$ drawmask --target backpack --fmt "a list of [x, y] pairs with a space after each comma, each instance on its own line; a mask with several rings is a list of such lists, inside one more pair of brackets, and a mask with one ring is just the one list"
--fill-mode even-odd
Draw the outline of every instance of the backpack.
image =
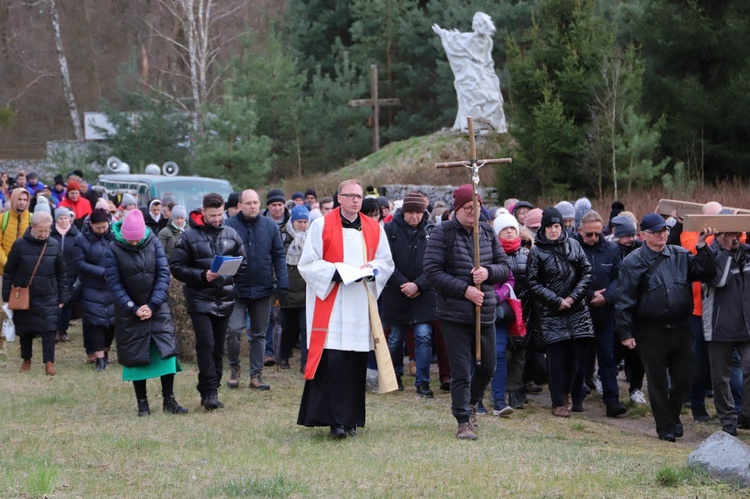
[[[1, 227], [0, 228], [0, 232], [4, 233], [9, 222], [10, 210], [4, 213], [2, 219]], [[29, 217], [29, 226], [31, 223], [32, 215], [29, 211], [28, 215]]]

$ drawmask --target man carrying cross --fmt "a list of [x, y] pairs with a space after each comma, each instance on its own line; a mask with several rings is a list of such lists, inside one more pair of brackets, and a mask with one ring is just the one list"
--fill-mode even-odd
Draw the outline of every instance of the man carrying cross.
[[[493, 284], [506, 281], [510, 271], [507, 258], [489, 224], [482, 219], [475, 230], [475, 211], [481, 203], [479, 195], [475, 206], [472, 196], [474, 187], [470, 184], [464, 184], [453, 191], [454, 217], [438, 226], [432, 231], [425, 252], [424, 271], [430, 284], [436, 289], [439, 295], [439, 312], [442, 330], [448, 349], [451, 368], [451, 386], [452, 412], [458, 423], [457, 438], [471, 440], [477, 439], [477, 406], [494, 373], [496, 352], [494, 322], [497, 302]], [[481, 357], [472, 373], [472, 364], [477, 341], [475, 332], [477, 312], [480, 316], [480, 333]], [[478, 241], [479, 265], [475, 265], [475, 241]], [[478, 238], [474, 237], [474, 230], [478, 231]]]

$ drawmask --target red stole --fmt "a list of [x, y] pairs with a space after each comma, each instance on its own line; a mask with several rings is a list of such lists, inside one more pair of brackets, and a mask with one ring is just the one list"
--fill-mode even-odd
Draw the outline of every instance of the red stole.
[[[332, 311], [341, 282], [336, 282], [327, 297], [323, 300], [316, 296], [315, 305], [310, 336], [310, 341], [304, 379], [309, 380], [313, 379], [321, 359], [326, 339]], [[340, 208], [336, 208], [325, 215], [322, 236], [322, 259], [331, 263], [344, 262], [343, 229], [341, 221]], [[376, 221], [360, 214], [361, 224], [366, 251], [366, 262], [373, 260], [379, 243], [380, 227]]]

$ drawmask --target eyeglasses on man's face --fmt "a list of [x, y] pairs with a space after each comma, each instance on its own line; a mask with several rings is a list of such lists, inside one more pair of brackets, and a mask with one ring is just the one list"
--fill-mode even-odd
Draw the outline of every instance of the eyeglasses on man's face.
[[364, 197], [360, 194], [354, 193], [342, 193], [338, 195], [349, 199], [350, 200], [362, 200], [363, 198]]

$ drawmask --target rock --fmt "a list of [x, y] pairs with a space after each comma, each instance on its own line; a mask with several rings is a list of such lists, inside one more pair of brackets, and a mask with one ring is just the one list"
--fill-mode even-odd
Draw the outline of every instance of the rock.
[[722, 482], [742, 485], [750, 488], [750, 447], [738, 439], [722, 431], [717, 431], [699, 445], [690, 455], [688, 459], [688, 466], [698, 466], [706, 470], [712, 478]]

